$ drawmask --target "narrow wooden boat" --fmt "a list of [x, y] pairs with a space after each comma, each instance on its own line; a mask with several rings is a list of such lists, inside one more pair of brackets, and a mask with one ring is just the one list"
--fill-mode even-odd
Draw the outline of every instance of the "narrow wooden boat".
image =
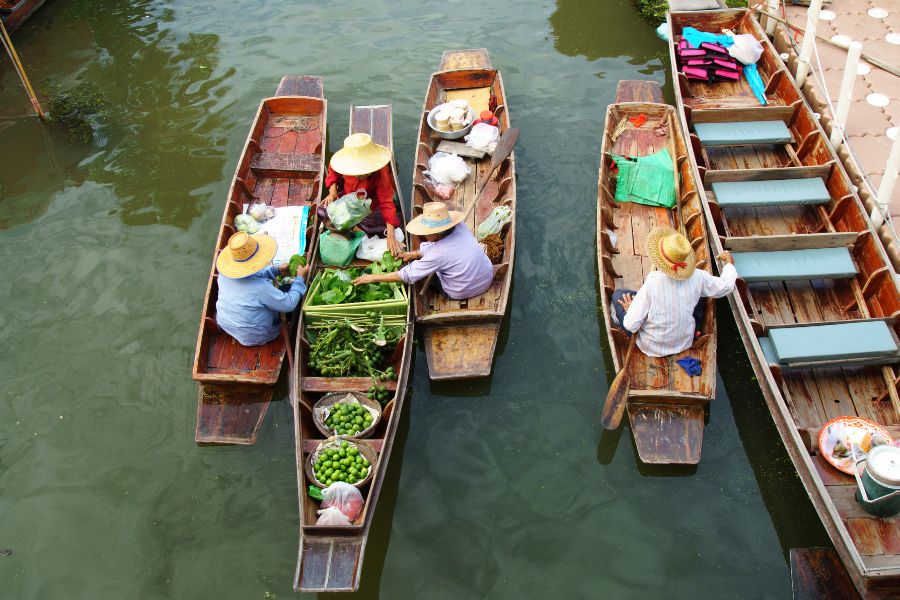
[[44, 4], [46, 0], [0, 0], [0, 17], [6, 30], [11, 32], [16, 29], [36, 11]]
[[[391, 360], [398, 380], [383, 383], [394, 395], [384, 406], [381, 420], [373, 434], [362, 440], [375, 450], [378, 456], [372, 480], [361, 488], [365, 501], [363, 512], [352, 526], [336, 527], [315, 526], [319, 504], [308, 496], [308, 483], [304, 471], [305, 460], [324, 438], [313, 422], [312, 408], [321, 397], [329, 392], [356, 391], [365, 393], [371, 382], [369, 378], [355, 377], [336, 378], [315, 376], [307, 366], [308, 345], [302, 316], [295, 349], [297, 365], [291, 369], [290, 390], [294, 417], [300, 529], [299, 552], [294, 584], [295, 590], [305, 592], [345, 592], [358, 590], [368, 532], [375, 516], [375, 510], [405, 400], [413, 349], [413, 310], [411, 301], [406, 317], [406, 332], [397, 347]], [[392, 114], [390, 105], [351, 107], [350, 133], [368, 133], [375, 142], [392, 149]], [[401, 218], [405, 225], [406, 217], [398, 182], [396, 164], [392, 158], [391, 167]], [[311, 273], [323, 267], [316, 256], [312, 263]]]
[[[615, 372], [624, 368], [631, 337], [612, 323], [611, 294], [617, 288], [638, 290], [653, 267], [644, 247], [647, 235], [654, 226], [668, 226], [682, 231], [691, 242], [698, 259], [698, 267], [712, 272], [702, 208], [685, 141], [675, 109], [662, 103], [661, 87], [655, 82], [619, 81], [616, 103], [607, 108], [600, 163], [597, 206], [597, 249], [601, 301]], [[701, 335], [688, 350], [673, 356], [657, 358], [647, 356], [637, 347], [627, 367], [631, 373], [631, 383], [626, 406], [640, 459], [646, 463], [695, 464], [700, 460], [706, 406], [715, 394], [716, 368], [716, 330], [714, 301], [707, 301]], [[666, 148], [676, 167], [676, 207], [671, 209], [615, 200], [616, 180], [611, 167], [611, 154], [633, 157], [650, 155]], [[700, 376], [690, 377], [675, 361], [688, 356], [700, 359], [704, 370]], [[628, 119], [646, 115], [646, 123], [637, 129]], [[658, 135], [653, 128], [665, 125], [665, 135]]]
[[[730, 302], [758, 380], [784, 444], [823, 523], [859, 592], [866, 598], [898, 597], [900, 586], [900, 522], [897, 517], [878, 518], [864, 511], [854, 498], [855, 480], [830, 466], [819, 453], [816, 441], [823, 424], [838, 416], [861, 416], [897, 431], [900, 415], [896, 366], [898, 361], [897, 326], [900, 302], [895, 275], [877, 235], [825, 135], [758, 23], [744, 10], [669, 14], [670, 50], [677, 99], [685, 134], [691, 137], [691, 155], [703, 183], [700, 192], [715, 251], [732, 250], [741, 280]], [[675, 47], [687, 26], [717, 34], [724, 29], [751, 34], [763, 43], [764, 53], [757, 65], [768, 95], [768, 106], [761, 106], [744, 78], [727, 84], [689, 80], [678, 71]]]
[[[506, 312], [511, 284], [515, 246], [515, 206], [516, 190], [514, 157], [511, 153], [493, 175], [479, 201], [466, 222], [472, 231], [499, 205], [506, 205], [513, 209], [513, 220], [500, 232], [504, 243], [503, 255], [495, 269], [495, 281], [487, 291], [479, 296], [462, 301], [452, 300], [430, 289], [424, 289], [424, 280], [416, 285], [416, 321], [423, 330], [423, 339], [431, 379], [436, 380], [482, 377], [490, 374], [501, 322]], [[424, 175], [429, 160], [442, 140], [427, 125], [427, 114], [432, 108], [451, 99], [464, 98], [478, 111], [495, 105], [501, 134], [509, 128], [509, 110], [500, 72], [493, 68], [486, 49], [444, 52], [438, 72], [432, 74], [426, 95], [418, 133], [413, 181], [413, 216], [418, 215], [427, 201], [438, 200]], [[459, 185], [447, 204], [451, 210], [468, 211], [489, 174], [490, 156], [480, 160], [464, 157], [471, 168], [470, 176]], [[418, 249], [420, 239], [413, 238], [412, 249]]]
[[[201, 320], [193, 367], [193, 377], [199, 384], [195, 441], [205, 444], [253, 444], [270, 402], [282, 365], [296, 319], [290, 319], [283, 329], [284, 335], [262, 346], [244, 347], [218, 327], [215, 320], [217, 293], [216, 257], [234, 232], [234, 217], [244, 211], [244, 204], [262, 202], [275, 207], [313, 205], [321, 195], [324, 165], [324, 149], [326, 129], [326, 105], [321, 77], [283, 77], [274, 97], [262, 100], [242, 152], [229, 193], [216, 243]], [[307, 255], [311, 255], [315, 242], [315, 211], [313, 207], [307, 228]]]

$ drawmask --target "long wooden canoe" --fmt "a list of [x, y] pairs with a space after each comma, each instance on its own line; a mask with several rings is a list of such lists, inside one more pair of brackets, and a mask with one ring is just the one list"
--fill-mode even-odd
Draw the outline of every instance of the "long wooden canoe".
[[[491, 372], [501, 321], [506, 312], [512, 277], [515, 246], [515, 207], [516, 189], [514, 157], [512, 153], [498, 168], [466, 223], [474, 231], [496, 206], [506, 205], [513, 209], [513, 220], [500, 232], [504, 242], [503, 255], [495, 269], [495, 282], [486, 292], [476, 297], [460, 301], [449, 299], [430, 288], [423, 290], [424, 280], [416, 285], [416, 322], [424, 329], [423, 337], [430, 376], [434, 380], [473, 378], [487, 376]], [[495, 105], [501, 133], [509, 129], [509, 111], [500, 72], [493, 68], [486, 49], [444, 52], [438, 72], [432, 74], [426, 95], [418, 133], [413, 180], [413, 216], [417, 216], [426, 202], [437, 200], [424, 175], [429, 160], [442, 140], [432, 132], [426, 121], [427, 113], [437, 105], [454, 98], [465, 98], [477, 111]], [[447, 203], [450, 209], [466, 212], [484, 183], [489, 170], [490, 156], [480, 160], [464, 157], [471, 168], [471, 174], [458, 187]], [[420, 241], [416, 236], [412, 243], [413, 250], [418, 248]]]
[[46, 0], [0, 0], [0, 17], [6, 30], [11, 32], [16, 29], [36, 11], [44, 4]]
[[[754, 370], [784, 444], [823, 523], [858, 590], [866, 598], [899, 597], [900, 588], [900, 519], [875, 517], [863, 511], [854, 498], [855, 480], [829, 466], [818, 452], [816, 438], [823, 424], [835, 416], [862, 416], [894, 429], [900, 422], [900, 402], [896, 366], [896, 318], [900, 313], [900, 302], [895, 275], [877, 235], [825, 135], [758, 23], [744, 10], [669, 14], [673, 42], [677, 43], [685, 26], [716, 33], [726, 28], [756, 36], [765, 50], [757, 65], [768, 95], [768, 106], [761, 106], [744, 78], [735, 83], [709, 83], [688, 79], [679, 72], [673, 43], [670, 51], [677, 99], [685, 135], [691, 137], [691, 157], [703, 182], [700, 191], [715, 250], [732, 250], [741, 280], [730, 301]], [[877, 353], [873, 343], [880, 338], [883, 342]]]
[[[615, 371], [623, 369], [631, 337], [612, 323], [611, 294], [617, 288], [638, 290], [653, 267], [646, 253], [645, 242], [648, 233], [654, 226], [667, 226], [685, 232], [695, 251], [699, 267], [711, 272], [711, 262], [702, 208], [685, 141], [675, 109], [662, 103], [661, 87], [655, 82], [620, 81], [615, 102], [607, 110], [600, 162], [597, 205], [597, 250], [601, 303]], [[673, 356], [657, 358], [648, 356], [636, 348], [628, 367], [632, 375], [626, 408], [640, 458], [644, 463], [695, 464], [700, 460], [706, 406], [715, 394], [716, 368], [716, 330], [714, 302], [707, 301], [701, 335], [688, 350]], [[611, 167], [611, 154], [633, 157], [648, 156], [663, 149], [667, 150], [676, 166], [677, 205], [673, 210], [630, 202], [619, 203], [615, 201], [616, 179]], [[691, 377], [675, 361], [688, 356], [701, 359], [703, 370], [701, 376]], [[646, 123], [637, 129], [628, 119], [646, 115]], [[660, 125], [666, 126], [664, 136], [653, 131]], [[614, 138], [621, 123], [625, 128]]]
[[289, 319], [283, 328], [284, 335], [262, 346], [244, 347], [218, 327], [215, 320], [217, 293], [216, 257], [234, 231], [234, 217], [243, 212], [243, 204], [261, 202], [274, 206], [311, 206], [307, 235], [307, 256], [311, 255], [316, 239], [314, 204], [321, 195], [323, 175], [326, 126], [326, 105], [321, 77], [283, 77], [274, 97], [262, 99], [242, 152], [229, 192], [216, 243], [198, 336], [192, 376], [199, 384], [195, 441], [205, 444], [253, 444], [270, 402], [282, 365], [296, 319]]
[[[312, 408], [318, 399], [328, 392], [353, 391], [365, 392], [372, 382], [367, 378], [336, 378], [313, 376], [306, 363], [308, 345], [305, 336], [302, 316], [295, 349], [297, 364], [291, 371], [290, 388], [294, 419], [300, 529], [299, 552], [294, 584], [295, 590], [305, 592], [345, 592], [358, 590], [368, 532], [375, 516], [375, 510], [405, 400], [413, 349], [413, 316], [410, 302], [405, 336], [398, 345], [392, 359], [398, 377], [395, 382], [383, 382], [394, 395], [384, 407], [381, 421], [372, 435], [363, 440], [378, 453], [373, 479], [361, 489], [365, 499], [365, 508], [353, 526], [337, 527], [315, 526], [319, 504], [308, 496], [308, 483], [304, 471], [305, 460], [323, 438], [313, 422]], [[392, 149], [392, 117], [390, 105], [351, 107], [350, 133], [369, 133], [375, 142]], [[406, 218], [397, 177], [396, 163], [392, 160], [391, 165], [394, 185], [404, 225]], [[311, 274], [320, 268], [317, 256], [312, 263]]]

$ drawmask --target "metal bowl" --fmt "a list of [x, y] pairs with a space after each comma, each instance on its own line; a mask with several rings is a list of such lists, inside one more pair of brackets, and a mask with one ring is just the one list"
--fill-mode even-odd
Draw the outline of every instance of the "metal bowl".
[[427, 115], [427, 122], [432, 131], [442, 139], [453, 140], [460, 139], [469, 133], [474, 123], [475, 119], [470, 107], [468, 115], [472, 117], [469, 124], [461, 130], [455, 131], [440, 131], [436, 126], [434, 116], [440, 106], [437, 106], [429, 111]]

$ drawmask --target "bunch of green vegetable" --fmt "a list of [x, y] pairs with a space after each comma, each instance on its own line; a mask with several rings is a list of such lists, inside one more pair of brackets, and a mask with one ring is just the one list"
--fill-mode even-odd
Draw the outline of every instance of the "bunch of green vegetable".
[[396, 283], [372, 283], [355, 286], [352, 281], [365, 273], [380, 274], [396, 271], [403, 264], [398, 259], [394, 259], [390, 252], [385, 252], [381, 260], [372, 263], [364, 269], [356, 267], [344, 270], [334, 269], [326, 269], [318, 276], [319, 282], [319, 291], [316, 297], [310, 299], [310, 305], [335, 304], [344, 304], [358, 302], [371, 302], [394, 299], [395, 295]]
[[388, 379], [397, 378], [394, 369], [390, 366], [382, 372], [381, 367], [396, 347], [405, 330], [403, 326], [386, 326], [383, 317], [379, 315], [378, 320], [344, 319], [333, 321], [321, 321], [308, 327], [315, 332], [310, 351], [309, 367], [326, 377], [371, 377], [375, 379]]
[[280, 275], [275, 278], [278, 285], [282, 284], [285, 277], [296, 278], [298, 269], [301, 266], [306, 266], [306, 257], [295, 253], [289, 260], [289, 271], [288, 275], [284, 277]]
[[[367, 397], [374, 400], [378, 400], [381, 404], [385, 404], [386, 400], [390, 397], [390, 393], [387, 389], [385, 385], [381, 384], [377, 380], [367, 389]], [[396, 376], [392, 367], [390, 367], [384, 372], [388, 379], [395, 379]]]
[[360, 454], [358, 449], [346, 441], [342, 441], [339, 448], [328, 448], [321, 451], [313, 467], [315, 478], [321, 483], [328, 486], [337, 481], [342, 481], [352, 484], [365, 479], [370, 469], [370, 462]]
[[357, 402], [338, 402], [331, 406], [328, 416], [325, 421], [325, 425], [340, 435], [355, 435], [371, 426], [374, 419], [371, 413], [362, 405]]

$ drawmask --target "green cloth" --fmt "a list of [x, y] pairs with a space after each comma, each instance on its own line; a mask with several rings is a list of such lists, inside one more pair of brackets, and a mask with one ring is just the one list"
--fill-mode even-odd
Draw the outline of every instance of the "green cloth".
[[613, 154], [611, 155], [619, 169], [615, 194], [615, 201], [620, 202], [633, 202], [651, 206], [671, 208], [675, 205], [676, 197], [674, 178], [674, 164], [667, 150], [663, 149], [653, 154], [648, 156], [631, 159]]

